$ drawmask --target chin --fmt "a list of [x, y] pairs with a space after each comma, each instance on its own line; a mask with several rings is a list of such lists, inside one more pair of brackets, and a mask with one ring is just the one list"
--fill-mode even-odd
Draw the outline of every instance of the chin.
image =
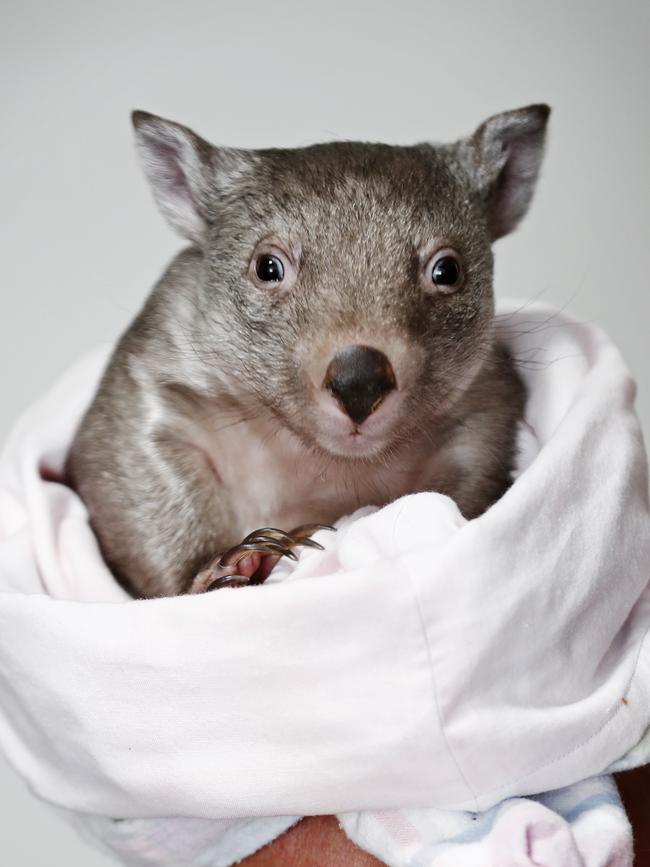
[[347, 433], [339, 435], [319, 436], [317, 440], [319, 448], [333, 457], [352, 461], [357, 460], [363, 460], [367, 461], [378, 458], [390, 450], [392, 441], [384, 437], [374, 437], [361, 432], [357, 433]]

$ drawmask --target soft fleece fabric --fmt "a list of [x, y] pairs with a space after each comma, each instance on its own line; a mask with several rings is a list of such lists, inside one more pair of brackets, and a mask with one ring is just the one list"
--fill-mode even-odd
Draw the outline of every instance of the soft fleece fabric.
[[[99, 816], [138, 818], [172, 816], [203, 819], [274, 816], [271, 838], [304, 814], [338, 812], [348, 833], [392, 864], [443, 864], [433, 847], [449, 840], [449, 824], [434, 837], [430, 810], [415, 844], [404, 824], [388, 822], [398, 846], [379, 845], [387, 811], [420, 805], [457, 813], [484, 830], [491, 849], [501, 827], [514, 864], [536, 836], [525, 825], [537, 816], [539, 845], [563, 835], [568, 842], [546, 859], [550, 865], [600, 864], [579, 848], [573, 819], [588, 812], [579, 797], [562, 820], [560, 802], [576, 798], [575, 782], [597, 776], [637, 745], [650, 719], [650, 529], [645, 452], [633, 406], [634, 386], [617, 350], [599, 330], [543, 309], [503, 310], [498, 327], [519, 362], [530, 391], [526, 421], [540, 451], [521, 458], [525, 468], [507, 494], [482, 517], [467, 523], [449, 498], [431, 492], [404, 498], [381, 510], [356, 516], [335, 536], [323, 536], [326, 552], [306, 552], [287, 580], [258, 587], [176, 599], [129, 601], [101, 562], [81, 501], [57, 480], [71, 437], [106, 360], [104, 351], [76, 367], [14, 430], [0, 466], [0, 745], [37, 794], [61, 807]], [[620, 864], [628, 864], [630, 843], [613, 791], [601, 778], [590, 795], [617, 812], [608, 840]], [[567, 787], [573, 792], [501, 805], [502, 800]], [[508, 864], [503, 846], [496, 860], [468, 860], [466, 864]], [[248, 852], [266, 841], [262, 832], [250, 835]], [[634, 762], [648, 761], [649, 749], [636, 747]], [[103, 823], [129, 832], [134, 823]], [[177, 863], [160, 859], [132, 863]]]

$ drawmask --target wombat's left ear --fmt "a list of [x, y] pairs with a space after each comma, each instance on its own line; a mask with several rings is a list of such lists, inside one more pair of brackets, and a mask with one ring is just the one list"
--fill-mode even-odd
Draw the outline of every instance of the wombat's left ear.
[[533, 195], [544, 151], [546, 129], [550, 111], [549, 105], [537, 104], [492, 116], [483, 123], [472, 136], [458, 143], [458, 155], [477, 187], [486, 209], [490, 234], [494, 240], [512, 231], [526, 212]]

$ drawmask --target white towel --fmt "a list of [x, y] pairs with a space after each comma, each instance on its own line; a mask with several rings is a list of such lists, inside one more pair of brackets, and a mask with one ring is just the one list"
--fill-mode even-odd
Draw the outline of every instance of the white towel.
[[[610, 784], [598, 775], [637, 745], [650, 719], [650, 594], [648, 587], [650, 540], [645, 452], [633, 407], [634, 386], [617, 351], [600, 331], [542, 309], [502, 313], [498, 327], [521, 365], [530, 393], [525, 419], [542, 447], [500, 502], [477, 520], [466, 522], [450, 499], [434, 493], [406, 497], [379, 511], [355, 516], [322, 553], [306, 551], [284, 582], [279, 572], [268, 586], [167, 600], [129, 601], [102, 564], [79, 499], [56, 480], [75, 426], [94, 389], [105, 353], [77, 367], [16, 429], [0, 465], [0, 745], [37, 794], [68, 810], [137, 819], [120, 824], [88, 816], [86, 825], [113, 842], [119, 835], [140, 847], [131, 864], [188, 864], [187, 855], [168, 851], [190, 846], [193, 864], [232, 864], [307, 813], [337, 812], [350, 836], [391, 864], [444, 866], [452, 843], [470, 865], [540, 862], [533, 842], [551, 865], [600, 864], [585, 848], [597, 829], [604, 828], [611, 864], [629, 864], [629, 833]], [[648, 760], [648, 747], [631, 752], [637, 764]], [[519, 796], [565, 788], [533, 801]], [[185, 819], [137, 821], [154, 816], [198, 817]], [[582, 785], [594, 787], [585, 807]]]

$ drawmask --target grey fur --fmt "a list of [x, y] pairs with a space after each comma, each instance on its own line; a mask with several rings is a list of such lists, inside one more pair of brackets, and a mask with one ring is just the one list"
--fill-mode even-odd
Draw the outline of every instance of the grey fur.
[[[523, 411], [524, 389], [507, 351], [494, 340], [491, 241], [513, 228], [528, 208], [541, 160], [548, 107], [532, 106], [488, 119], [472, 137], [450, 145], [393, 146], [359, 143], [330, 143], [292, 150], [247, 151], [212, 147], [184, 127], [138, 111], [134, 116], [139, 150], [160, 208], [173, 225], [195, 244], [175, 258], [120, 341], [74, 441], [67, 464], [68, 478], [86, 503], [106, 561], [131, 592], [145, 597], [186, 592], [199, 568], [217, 552], [229, 548], [256, 527], [270, 524], [285, 528], [311, 521], [330, 522], [364, 504], [380, 505], [408, 492], [433, 489], [453, 496], [467, 518], [480, 514], [506, 490], [514, 459], [516, 424]], [[327, 439], [313, 384], [337, 347], [360, 342], [385, 351], [397, 371], [401, 404], [382, 437], [360, 457], [345, 455]], [[297, 282], [289, 293], [274, 293], [251, 282], [248, 262], [262, 237], [275, 237], [297, 252]], [[438, 238], [462, 254], [465, 288], [450, 295], [427, 292], [420, 277], [422, 251]]]

